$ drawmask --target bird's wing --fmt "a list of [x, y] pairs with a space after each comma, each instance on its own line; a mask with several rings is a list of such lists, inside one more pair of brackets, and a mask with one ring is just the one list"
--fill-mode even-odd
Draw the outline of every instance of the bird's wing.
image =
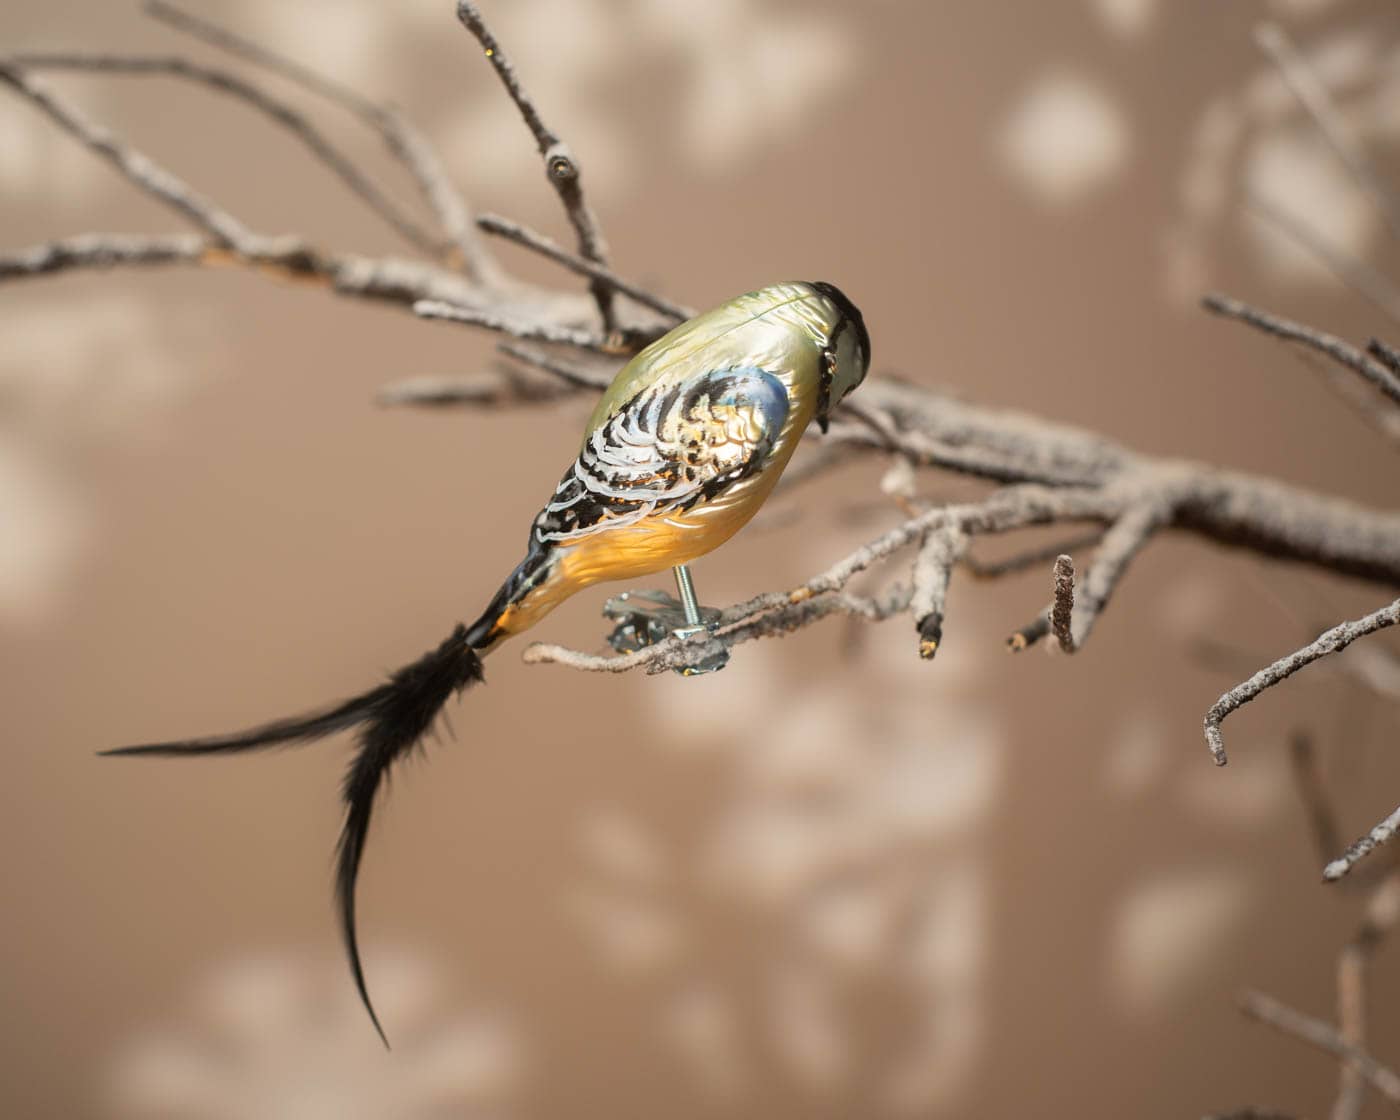
[[771, 372], [743, 367], [708, 371], [677, 382], [661, 382], [644, 388], [590, 433], [576, 461], [564, 475], [553, 497], [534, 521], [532, 547], [559, 547], [600, 531], [629, 525], [648, 517], [679, 513], [711, 498], [764, 466], [787, 417], [790, 402], [783, 382]]

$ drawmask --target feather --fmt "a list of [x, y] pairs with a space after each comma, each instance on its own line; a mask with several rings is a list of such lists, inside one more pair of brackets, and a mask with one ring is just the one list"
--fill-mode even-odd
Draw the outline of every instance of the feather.
[[99, 752], [104, 755], [182, 756], [246, 751], [315, 740], [350, 727], [359, 727], [359, 744], [342, 783], [342, 797], [346, 812], [337, 848], [335, 892], [342, 933], [354, 982], [370, 1018], [387, 1048], [388, 1042], [369, 996], [360, 957], [356, 930], [355, 888], [376, 795], [389, 769], [421, 741], [448, 700], [462, 689], [484, 679], [480, 658], [468, 642], [467, 628], [459, 625], [438, 648], [393, 673], [387, 682], [355, 698], [313, 714], [269, 723], [243, 732], [190, 740], [133, 746]]

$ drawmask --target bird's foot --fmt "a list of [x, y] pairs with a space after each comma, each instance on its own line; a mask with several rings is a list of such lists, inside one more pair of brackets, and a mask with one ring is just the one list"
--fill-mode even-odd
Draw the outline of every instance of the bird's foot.
[[[613, 649], [623, 653], [635, 652], [673, 635], [685, 639], [707, 636], [712, 632], [721, 613], [715, 608], [699, 608], [699, 622], [689, 622], [684, 603], [660, 590], [637, 590], [623, 593], [608, 600], [603, 607], [603, 616], [617, 623], [607, 638]], [[727, 664], [729, 656], [728, 650], [720, 648], [696, 664], [675, 670], [682, 675], [697, 675], [717, 671]]]

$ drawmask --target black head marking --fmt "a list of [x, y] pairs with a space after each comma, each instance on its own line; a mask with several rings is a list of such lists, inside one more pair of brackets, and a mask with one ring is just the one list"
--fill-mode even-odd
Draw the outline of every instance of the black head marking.
[[848, 327], [854, 330], [862, 364], [861, 381], [868, 369], [870, 360], [870, 338], [861, 312], [839, 288], [827, 282], [809, 282], [810, 287], [833, 302], [842, 315], [823, 348], [821, 357], [822, 367], [816, 421], [824, 434], [828, 431], [831, 394], [836, 372], [837, 347], [842, 334]]
[[[813, 289], [831, 300], [841, 311], [844, 323], [848, 323], [855, 330], [857, 342], [861, 353], [863, 366], [868, 369], [871, 356], [871, 340], [862, 313], [844, 293], [834, 285], [827, 282], [809, 282]], [[840, 328], [833, 336], [833, 342]]]

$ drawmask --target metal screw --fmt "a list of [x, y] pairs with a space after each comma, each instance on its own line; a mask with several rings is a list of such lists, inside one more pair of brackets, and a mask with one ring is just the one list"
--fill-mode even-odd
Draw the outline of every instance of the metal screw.
[[688, 629], [697, 628], [704, 630], [692, 577], [687, 565], [682, 564], [674, 567], [674, 573], [684, 612]]

